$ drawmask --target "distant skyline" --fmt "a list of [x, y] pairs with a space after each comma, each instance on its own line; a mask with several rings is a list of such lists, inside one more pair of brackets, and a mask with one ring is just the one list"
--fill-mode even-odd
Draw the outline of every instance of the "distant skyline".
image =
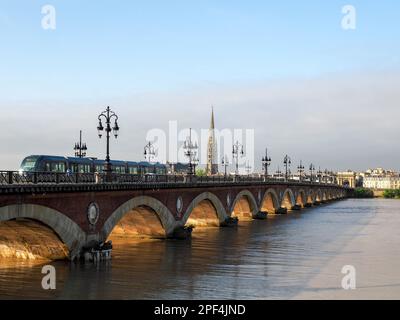
[[[50, 1], [56, 10], [56, 30], [42, 30], [41, 25], [43, 1], [3, 1], [0, 5], [0, 35], [2, 43], [0, 54], [0, 126], [3, 130], [0, 136], [0, 169], [17, 169], [23, 157], [32, 154], [74, 155], [72, 149], [81, 128], [91, 156], [104, 157], [104, 141], [97, 138], [97, 116], [108, 104], [119, 114], [121, 130], [119, 139], [111, 144], [111, 154], [114, 159], [142, 160], [146, 134], [152, 128], [168, 129], [168, 120], [177, 120], [180, 128], [209, 129], [211, 104], [214, 106], [216, 127], [220, 129], [254, 129], [256, 169], [261, 170], [261, 159], [267, 146], [272, 158], [271, 172], [280, 166], [286, 153], [293, 158], [293, 172], [301, 159], [305, 165], [312, 162], [318, 167], [339, 170], [353, 169], [358, 171], [376, 167], [400, 170], [398, 142], [400, 109], [400, 54], [400, 3], [396, 1], [316, 1], [207, 1], [120, 1], [116, 3], [109, 1]], [[341, 28], [342, 6], [352, 4], [357, 10], [357, 29], [345, 31]]]

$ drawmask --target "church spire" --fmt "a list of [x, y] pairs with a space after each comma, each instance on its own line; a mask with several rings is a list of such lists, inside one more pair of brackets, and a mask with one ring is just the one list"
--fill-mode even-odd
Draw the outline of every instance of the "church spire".
[[215, 135], [214, 111], [214, 110], [212, 105], [211, 121], [209, 131], [209, 135], [207, 153], [207, 174], [209, 175], [213, 175], [218, 174], [218, 168], [217, 149], [217, 145]]
[[210, 130], [214, 130], [215, 129], [214, 118], [214, 111], [213, 106], [210, 107], [212, 108], [211, 119]]

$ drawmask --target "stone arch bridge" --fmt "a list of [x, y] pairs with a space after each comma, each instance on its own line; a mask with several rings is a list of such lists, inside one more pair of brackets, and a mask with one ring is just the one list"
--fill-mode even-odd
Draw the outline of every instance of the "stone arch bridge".
[[73, 259], [80, 256], [83, 248], [105, 241], [113, 234], [121, 237], [135, 235], [162, 238], [173, 237], [176, 230], [188, 225], [216, 227], [223, 226], [233, 217], [237, 217], [239, 221], [263, 218], [268, 214], [284, 214], [292, 210], [298, 210], [331, 201], [346, 198], [351, 190], [337, 185], [311, 183], [272, 181], [219, 181], [204, 180], [200, 181], [129, 183], [104, 183], [52, 184], [0, 185], [0, 224], [6, 221], [34, 220], [51, 229], [68, 249], [68, 258]]

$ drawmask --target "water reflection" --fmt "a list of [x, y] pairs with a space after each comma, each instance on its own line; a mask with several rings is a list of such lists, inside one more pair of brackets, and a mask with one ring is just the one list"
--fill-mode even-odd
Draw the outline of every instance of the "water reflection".
[[283, 216], [272, 217], [265, 221], [242, 222], [237, 229], [225, 229], [213, 228], [195, 231], [191, 241], [137, 241], [115, 244], [112, 260], [98, 265], [86, 264], [71, 264], [67, 262], [54, 262], [57, 272], [57, 290], [48, 292], [41, 289], [41, 266], [19, 265], [4, 266], [0, 268], [0, 298], [108, 299], [251, 299], [290, 298], [304, 290], [306, 284], [333, 256], [338, 255], [348, 240], [380, 211], [399, 211], [400, 202], [387, 202], [383, 200], [348, 200]]

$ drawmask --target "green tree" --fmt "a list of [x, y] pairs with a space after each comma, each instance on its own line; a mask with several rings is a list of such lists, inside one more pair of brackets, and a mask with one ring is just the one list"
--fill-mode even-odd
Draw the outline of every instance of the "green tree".
[[383, 194], [384, 198], [392, 199], [397, 198], [395, 199], [400, 199], [400, 189], [386, 189]]
[[203, 177], [207, 175], [206, 170], [204, 169], [198, 168], [200, 169], [196, 169], [196, 176]]
[[354, 191], [354, 197], [357, 198], [373, 198], [374, 196], [374, 194], [372, 190], [371, 189], [363, 188], [356, 188]]

